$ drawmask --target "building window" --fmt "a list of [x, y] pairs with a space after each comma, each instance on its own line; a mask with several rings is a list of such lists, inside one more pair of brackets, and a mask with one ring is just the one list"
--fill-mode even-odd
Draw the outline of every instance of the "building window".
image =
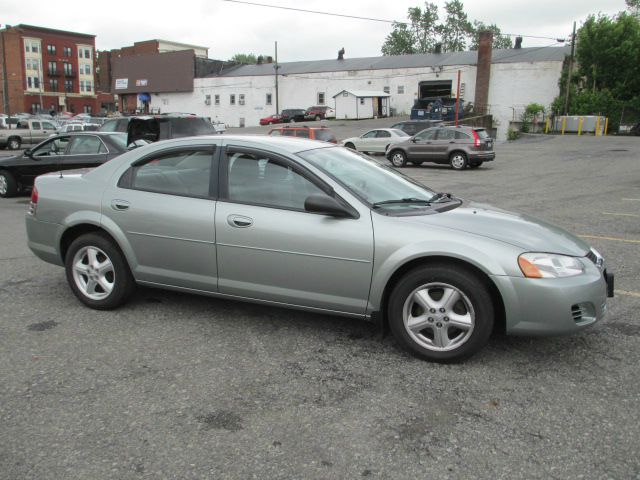
[[51, 55], [55, 55], [56, 53], [56, 46], [54, 45], [48, 45], [47, 48], [48, 53]]
[[236, 97], [235, 94], [230, 94], [230, 105], [235, 105], [236, 101]]
[[239, 94], [239, 105], [245, 105], [245, 95], [243, 94]]
[[51, 75], [57, 75], [57, 63], [54, 61], [49, 61], [48, 64], [48, 74]]
[[84, 57], [86, 59], [90, 59], [91, 57], [91, 51], [92, 50], [84, 48], [86, 49], [83, 49]]
[[64, 74], [69, 76], [73, 75], [72, 63], [65, 63], [67, 62], [63, 63]]
[[385, 93], [389, 94], [390, 92], [390, 88], [389, 86], [385, 86], [383, 89], [384, 93]]
[[207, 94], [206, 96], [205, 94], [205, 104], [207, 105], [211, 105], [211, 95]]
[[84, 113], [90, 114], [91, 112], [92, 114], [92, 107], [89, 105], [84, 105], [83, 109]]
[[33, 88], [33, 80], [31, 76], [27, 77], [27, 88], [29, 89]]
[[215, 94], [214, 97], [214, 104], [216, 105], [220, 105], [220, 96], [219, 94]]
[[50, 91], [55, 92], [59, 91], [58, 90], [58, 80], [56, 79], [49, 79], [49, 87]]
[[325, 103], [325, 93], [323, 92], [318, 92], [317, 97], [317, 101], [318, 105], [324, 105]]
[[365, 98], [361, 97], [363, 98], [358, 99], [360, 100], [359, 104], [360, 102], [360, 105], [364, 105], [365, 103]]
[[92, 82], [90, 81], [86, 81], [86, 91], [88, 92], [92, 92], [93, 88], [92, 87]]
[[33, 114], [37, 113], [41, 111], [41, 107], [39, 103], [33, 103], [31, 107], [31, 110]]
[[65, 92], [68, 93], [72, 93], [73, 91], [73, 81], [71, 80], [65, 80]]
[[404, 94], [404, 86], [400, 85], [397, 88], [397, 93], [400, 94]]
[[67, 57], [71, 57], [72, 55], [72, 51], [71, 47], [64, 47], [63, 52], [63, 56]]
[[266, 96], [266, 102], [265, 100], [266, 105], [271, 105], [272, 103], [272, 95], [271, 93], [267, 93]]
[[79, 88], [80, 92], [84, 92], [85, 90], [85, 82], [84, 80], [80, 80], [79, 83]]

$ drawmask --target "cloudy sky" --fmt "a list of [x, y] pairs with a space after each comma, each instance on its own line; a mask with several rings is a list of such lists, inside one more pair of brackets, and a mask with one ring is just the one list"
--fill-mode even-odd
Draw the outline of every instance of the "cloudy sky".
[[[97, 35], [96, 45], [99, 50], [117, 48], [143, 40], [158, 38], [209, 47], [209, 57], [226, 60], [236, 53], [273, 54], [274, 41], [278, 41], [279, 61], [290, 61], [334, 58], [341, 47], [345, 48], [347, 58], [380, 55], [380, 48], [392, 27], [387, 23], [335, 17], [248, 5], [218, 0], [183, 0], [179, 2], [161, 2], [157, 0], [112, 0], [105, 2], [78, 0], [21, 2], [0, 0], [2, 26], [22, 23]], [[624, 0], [537, 0], [531, 2], [496, 0], [462, 0], [470, 19], [496, 24], [506, 33], [547, 37], [565, 37], [570, 34], [573, 21], [581, 22], [591, 13], [613, 14], [625, 8]], [[405, 20], [407, 8], [425, 4], [416, 0], [371, 1], [366, 0], [250, 0], [259, 3], [391, 20]], [[539, 46], [552, 44], [553, 40], [525, 38], [523, 46]], [[437, 4], [443, 8], [445, 0], [437, 0]]]

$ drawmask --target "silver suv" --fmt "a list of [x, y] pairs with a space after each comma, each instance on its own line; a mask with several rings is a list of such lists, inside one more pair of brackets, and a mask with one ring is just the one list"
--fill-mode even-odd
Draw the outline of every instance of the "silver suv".
[[391, 145], [386, 152], [386, 156], [394, 166], [400, 168], [405, 166], [408, 162], [418, 165], [427, 162], [442, 164], [450, 164], [454, 170], [463, 170], [467, 167], [476, 168], [486, 161], [492, 161], [495, 157], [495, 152], [493, 148], [493, 140], [484, 128], [460, 127], [437, 127], [424, 130], [418, 133], [404, 142]]

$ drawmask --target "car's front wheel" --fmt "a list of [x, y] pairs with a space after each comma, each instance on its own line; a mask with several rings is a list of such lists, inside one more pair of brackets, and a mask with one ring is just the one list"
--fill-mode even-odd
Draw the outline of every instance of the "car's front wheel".
[[116, 244], [104, 234], [98, 233], [89, 233], [79, 237], [71, 243], [65, 258], [65, 267], [67, 280], [73, 292], [79, 300], [89, 307], [100, 310], [111, 310], [123, 305], [135, 289], [135, 283], [125, 258]]
[[349, 142], [344, 145], [345, 147], [350, 149], [352, 150], [356, 150], [355, 145], [352, 143]]
[[443, 264], [436, 264], [417, 268], [407, 273], [394, 287], [388, 303], [388, 315], [391, 331], [402, 346], [423, 359], [439, 362], [455, 362], [471, 356], [482, 348], [488, 340], [493, 328], [495, 314], [490, 292], [482, 278], [470, 270], [455, 265]]
[[8, 146], [9, 150], [16, 150], [20, 149], [21, 145], [21, 141], [20, 138], [14, 137], [13, 137], [8, 140]]
[[395, 150], [397, 151], [392, 152], [389, 158], [391, 162], [394, 167], [401, 168], [405, 166], [407, 161], [406, 156], [404, 152], [400, 150]]
[[7, 198], [15, 196], [18, 192], [18, 188], [17, 183], [13, 175], [9, 172], [5, 170], [0, 170], [0, 197]]

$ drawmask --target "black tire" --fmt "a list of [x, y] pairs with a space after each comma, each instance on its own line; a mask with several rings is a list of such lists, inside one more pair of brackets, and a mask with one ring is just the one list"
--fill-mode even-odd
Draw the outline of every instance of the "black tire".
[[390, 153], [388, 157], [394, 167], [398, 168], [402, 168], [406, 166], [407, 161], [406, 154], [401, 150], [395, 150]]
[[[65, 261], [65, 268], [67, 280], [73, 292], [80, 301], [91, 308], [99, 310], [112, 310], [124, 304], [135, 290], [135, 282], [125, 258], [117, 245], [105, 234], [96, 232], [82, 235], [72, 242], [66, 254]], [[76, 274], [83, 279], [77, 281], [74, 272], [74, 264], [85, 259], [83, 251], [89, 248], [98, 251], [96, 257], [97, 261], [104, 262], [103, 256], [111, 262], [112, 270], [111, 274], [104, 274], [108, 281], [112, 282], [112, 290], [108, 292], [98, 285], [102, 292], [98, 292], [93, 288], [96, 295], [107, 294], [102, 298], [90, 298], [82, 289], [81, 282], [89, 284], [90, 276], [99, 276], [97, 271], [85, 274]], [[89, 262], [87, 257], [87, 267]]]
[[272, 125], [274, 123], [270, 121], [269, 120], [268, 125]]
[[354, 150], [356, 150], [355, 145], [352, 143], [349, 142], [344, 145], [347, 148]]
[[483, 161], [478, 161], [480, 162], [476, 162], [469, 165], [470, 168], [476, 168], [480, 167], [483, 163]]
[[0, 145], [0, 150], [4, 150], [8, 147], [7, 146], [5, 143], [4, 145]]
[[291, 118], [289, 121], [289, 123], [296, 123], [296, 122], [295, 118]]
[[18, 192], [18, 186], [15, 177], [9, 172], [5, 170], [0, 170], [0, 197], [7, 198], [14, 197]]
[[18, 137], [12, 137], [8, 139], [8, 141], [7, 146], [9, 150], [16, 150], [20, 149], [21, 145], [21, 139]]
[[320, 115], [316, 115], [314, 118], [314, 120], [318, 121], [322, 119], [321, 118]]
[[462, 152], [458, 151], [452, 153], [449, 158], [449, 162], [451, 166], [454, 170], [459, 170], [457, 171], [463, 170], [467, 167], [468, 163], [467, 156]]
[[[493, 329], [495, 313], [491, 295], [485, 281], [471, 270], [453, 264], [439, 263], [413, 269], [403, 276], [393, 289], [389, 299], [387, 314], [390, 328], [398, 342], [406, 349], [415, 355], [426, 360], [444, 363], [461, 361], [477, 352], [485, 346]], [[430, 294], [437, 294], [439, 288], [444, 292], [458, 291], [460, 298], [444, 314], [437, 308], [437, 302]], [[422, 310], [418, 302], [414, 302], [414, 293], [420, 290], [427, 293], [429, 303], [436, 306], [433, 310]], [[459, 319], [468, 320], [471, 327], [464, 330], [453, 325], [455, 313]], [[405, 313], [413, 316], [418, 326], [411, 330], [405, 324]], [[439, 342], [444, 344], [449, 341], [453, 342], [443, 349], [437, 346]], [[419, 319], [424, 315], [423, 324]], [[452, 332], [455, 338], [449, 338]], [[423, 294], [418, 298], [426, 298]]]

